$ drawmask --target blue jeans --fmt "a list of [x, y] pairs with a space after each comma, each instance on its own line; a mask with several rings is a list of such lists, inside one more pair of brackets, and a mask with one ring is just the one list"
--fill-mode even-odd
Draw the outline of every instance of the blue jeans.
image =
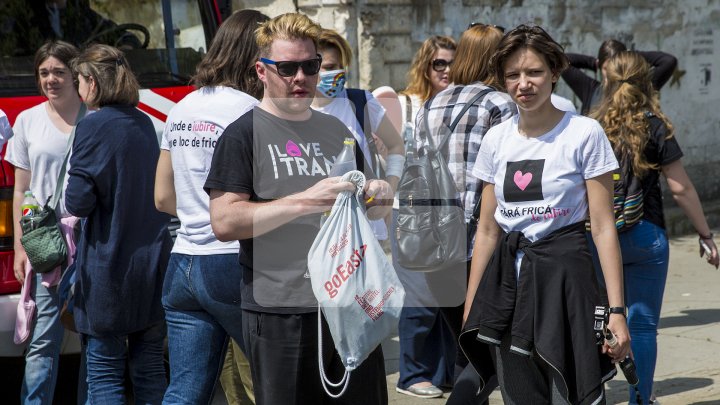
[[[444, 321], [439, 311], [437, 302], [433, 297], [426, 280], [425, 274], [405, 269], [394, 258], [393, 265], [406, 291], [406, 297], [399, 321], [398, 330], [400, 348], [398, 370], [399, 368], [398, 388], [406, 389], [417, 383], [424, 382], [430, 382], [436, 386], [445, 386], [452, 385], [456, 352], [456, 345], [451, 332]], [[397, 218], [398, 210], [393, 210], [393, 220], [391, 226], [390, 235], [395, 235], [397, 224]], [[393, 258], [397, 256], [397, 238], [390, 238]]]
[[166, 331], [164, 322], [160, 322], [140, 331], [126, 335], [106, 336], [97, 336], [83, 335], [83, 342], [86, 353], [88, 392], [88, 400], [91, 405], [105, 405], [126, 404], [126, 399], [124, 386], [125, 364], [129, 362], [129, 374], [132, 382], [134, 398], [137, 405], [160, 404], [167, 385], [163, 356]]
[[[626, 231], [619, 234], [619, 239], [623, 263], [625, 295], [625, 303], [628, 308], [628, 325], [631, 337], [631, 345], [636, 365], [639, 382], [638, 388], [642, 398], [643, 404], [647, 404], [651, 395], [657, 356], [657, 331], [669, 264], [669, 245], [665, 230], [652, 223], [642, 220]], [[601, 281], [603, 281], [595, 247], [591, 242], [591, 249], [596, 270]], [[630, 388], [630, 404], [635, 404], [635, 390]]]
[[36, 313], [28, 347], [25, 358], [25, 373], [21, 391], [21, 403], [26, 404], [52, 404], [57, 377], [59, 358], [64, 333], [64, 329], [59, 320], [59, 300], [56, 286], [47, 288], [42, 285], [42, 275], [33, 273], [34, 277], [31, 294], [36, 304]]
[[208, 404], [211, 400], [223, 364], [228, 335], [232, 337], [244, 351], [242, 328], [241, 296], [240, 285], [242, 278], [242, 269], [238, 262], [238, 254], [204, 255], [188, 255], [173, 253], [170, 259], [163, 287], [162, 303], [165, 309], [168, 328], [168, 345], [170, 361], [170, 384], [163, 400], [163, 404]]

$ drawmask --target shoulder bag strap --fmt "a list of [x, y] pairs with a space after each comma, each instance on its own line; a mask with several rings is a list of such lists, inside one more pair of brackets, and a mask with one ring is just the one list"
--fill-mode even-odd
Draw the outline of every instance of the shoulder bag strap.
[[427, 138], [426, 138], [431, 149], [442, 150], [449, 139], [460, 120], [465, 114], [476, 102], [487, 94], [495, 90], [494, 88], [488, 87], [477, 94], [467, 102], [448, 128], [450, 128], [448, 132], [441, 140], [437, 148], [434, 147], [432, 139], [430, 135], [430, 129], [428, 120], [429, 106], [432, 99], [428, 100], [424, 105], [425, 110], [424, 119], [425, 128], [428, 134]]
[[63, 192], [63, 185], [67, 166], [74, 139], [76, 128], [78, 123], [85, 115], [86, 111], [86, 107], [84, 103], [81, 103], [75, 122], [70, 133], [62, 166], [61, 167], [56, 186], [55, 191], [48, 205], [54, 210], [56, 210], [61, 196]]
[[412, 123], [412, 101], [409, 95], [405, 95], [405, 107], [406, 105], [405, 112], [405, 122], [408, 123]]
[[487, 87], [474, 96], [471, 100], [466, 103], [463, 108], [453, 121], [449, 127], [449, 133], [438, 146], [438, 150], [442, 150], [449, 139], [450, 136], [453, 132], [466, 112], [479, 100], [489, 93], [496, 90], [491, 87]]

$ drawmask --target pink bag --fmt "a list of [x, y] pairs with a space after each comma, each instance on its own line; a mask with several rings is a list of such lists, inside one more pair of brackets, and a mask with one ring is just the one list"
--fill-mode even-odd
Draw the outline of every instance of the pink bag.
[[15, 329], [14, 340], [15, 344], [23, 344], [28, 338], [32, 328], [32, 319], [35, 313], [36, 307], [35, 301], [30, 298], [30, 292], [34, 276], [33, 272], [27, 272], [21, 293], [19, 304], [17, 307], [17, 312]]

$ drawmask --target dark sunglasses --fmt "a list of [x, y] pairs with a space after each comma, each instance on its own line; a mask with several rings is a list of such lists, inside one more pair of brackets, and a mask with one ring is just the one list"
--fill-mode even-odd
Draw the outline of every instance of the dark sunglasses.
[[469, 29], [476, 26], [485, 26], [495, 28], [499, 30], [503, 33], [505, 33], [505, 27], [497, 25], [491, 24], [486, 24], [477, 22], [473, 22], [468, 25], [468, 29]]
[[275, 65], [279, 75], [283, 77], [293, 77], [298, 73], [298, 69], [302, 68], [303, 73], [309, 76], [316, 75], [319, 71], [321, 67], [322, 57], [318, 53], [316, 58], [300, 61], [275, 61], [265, 58], [260, 57], [260, 61], [266, 64]]
[[432, 68], [433, 70], [437, 72], [442, 72], [446, 70], [453, 62], [453, 60], [448, 61], [444, 59], [435, 59], [431, 62]]

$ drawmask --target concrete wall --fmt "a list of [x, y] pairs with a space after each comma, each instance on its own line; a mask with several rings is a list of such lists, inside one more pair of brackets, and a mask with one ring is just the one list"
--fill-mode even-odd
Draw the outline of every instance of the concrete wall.
[[[346, 36], [355, 49], [356, 60], [351, 69], [351, 83], [370, 89], [385, 85], [400, 89], [404, 88], [406, 72], [415, 51], [428, 35], [445, 34], [458, 38], [470, 22], [492, 23], [511, 28], [521, 23], [533, 23], [541, 25], [570, 52], [595, 55], [601, 41], [616, 37], [637, 50], [661, 50], [675, 55], [679, 61], [678, 70], [662, 92], [662, 108], [675, 124], [677, 137], [685, 153], [684, 162], [703, 200], [720, 199], [720, 172], [717, 168], [720, 149], [720, 12], [720, 0], [482, 0], [309, 0], [237, 1], [233, 5], [258, 8], [272, 16], [289, 11], [302, 11], [324, 26], [335, 28]], [[560, 94], [572, 99], [572, 93], [562, 83], [557, 89]]]

